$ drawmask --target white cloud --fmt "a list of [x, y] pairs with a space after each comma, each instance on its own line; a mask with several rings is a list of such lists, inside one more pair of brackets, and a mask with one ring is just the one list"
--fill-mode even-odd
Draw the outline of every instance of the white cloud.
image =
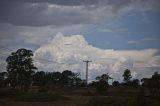
[[82, 35], [65, 36], [61, 33], [58, 33], [54, 38], [50, 40], [35, 51], [35, 57], [34, 55], [35, 60], [37, 60], [35, 64], [38, 66], [39, 70], [56, 71], [62, 71], [66, 69], [70, 69], [75, 72], [80, 72], [82, 78], [85, 78], [85, 63], [83, 63], [83, 60], [92, 60], [92, 61], [89, 66], [89, 75], [90, 80], [92, 80], [98, 75], [100, 75], [104, 73], [108, 73], [117, 80], [122, 80], [122, 75], [124, 70], [127, 68], [131, 69], [133, 73], [133, 77], [138, 78], [147, 77], [154, 72], [149, 69], [154, 68], [154, 71], [159, 71], [160, 69], [160, 56], [156, 56], [156, 53], [159, 51], [155, 49], [135, 50], [116, 50], [106, 49], [106, 50], [94, 47], [87, 42]]

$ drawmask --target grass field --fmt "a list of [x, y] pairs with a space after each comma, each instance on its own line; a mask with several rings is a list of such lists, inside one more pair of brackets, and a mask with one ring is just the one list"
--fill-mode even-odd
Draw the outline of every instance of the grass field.
[[12, 90], [4, 89], [0, 89], [0, 106], [159, 106], [160, 104], [160, 97], [147, 97], [140, 95], [139, 94], [137, 89], [133, 88], [118, 87], [110, 88], [105, 96], [101, 96], [97, 94], [95, 89], [94, 88], [76, 87], [63, 87], [65, 88], [61, 88], [53, 89], [48, 91], [42, 92], [38, 92], [20, 93]]

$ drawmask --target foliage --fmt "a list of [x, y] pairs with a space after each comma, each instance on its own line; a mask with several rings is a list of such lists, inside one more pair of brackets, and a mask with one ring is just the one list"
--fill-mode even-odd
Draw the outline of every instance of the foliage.
[[104, 80], [102, 79], [97, 83], [96, 88], [97, 93], [102, 94], [100, 95], [105, 95], [109, 86], [109, 84]]
[[70, 72], [72, 71], [66, 70], [62, 72], [61, 80], [64, 85], [71, 84], [73, 84], [73, 81], [74, 73]]
[[107, 74], [103, 74], [100, 76], [98, 76], [94, 79], [99, 80], [101, 80], [102, 79], [108, 82], [109, 79], [114, 79], [112, 78], [108, 75], [108, 72]]
[[42, 86], [46, 85], [45, 84], [45, 76], [46, 78], [45, 73], [44, 71], [39, 71], [41, 72], [36, 72], [33, 76], [33, 85]]
[[66, 70], [61, 73], [59, 72], [48, 72], [40, 71], [36, 72], [33, 76], [33, 85], [42, 87], [46, 86], [44, 87], [51, 87], [51, 88], [55, 86], [68, 85], [73, 85], [74, 81], [76, 85], [80, 85], [81, 80], [82, 81], [79, 77], [78, 79], [79, 74], [75, 73], [71, 72], [73, 71]]
[[99, 82], [93, 81], [90, 83], [89, 82], [89, 86], [94, 87], [96, 87], [98, 83]]
[[151, 78], [144, 78], [140, 81], [142, 81], [142, 86], [148, 88], [150, 90], [151, 94], [155, 96], [159, 96], [160, 94], [160, 74], [157, 73], [159, 72], [155, 72], [154, 75], [153, 74]]
[[61, 77], [61, 73], [59, 72], [50, 72], [38, 71], [40, 72], [36, 72], [33, 76], [33, 85], [39, 86], [43, 87], [41, 86], [49, 86], [47, 87], [60, 84]]
[[108, 81], [110, 79], [114, 79], [112, 78], [107, 74], [109, 73], [105, 74], [100, 75], [102, 76], [98, 76], [94, 79], [98, 80], [98, 82], [92, 82], [94, 83], [90, 85], [96, 86], [96, 89], [97, 93], [102, 94], [100, 95], [105, 95], [109, 86]]
[[7, 64], [7, 69], [9, 82], [11, 86], [11, 87], [19, 89], [23, 91], [28, 88], [29, 88], [30, 85], [32, 81], [32, 76], [34, 72], [35, 69], [38, 69], [34, 66], [33, 61], [32, 57], [33, 55], [33, 54], [31, 50], [23, 49], [24, 48], [20, 49], [19, 49], [15, 52], [11, 53], [11, 57], [10, 55], [6, 60]]
[[126, 82], [130, 81], [131, 77], [132, 79], [131, 72], [129, 69], [126, 69], [124, 72], [123, 76], [124, 78], [125, 83]]
[[115, 81], [111, 84], [114, 86], [119, 86], [121, 84], [117, 81]]
[[136, 89], [140, 86], [140, 82], [139, 79], [134, 79], [132, 80], [132, 84]]
[[52, 74], [54, 81], [53, 79], [54, 84], [58, 85], [58, 82], [59, 84], [62, 76], [63, 75], [59, 72], [53, 72], [53, 76]]

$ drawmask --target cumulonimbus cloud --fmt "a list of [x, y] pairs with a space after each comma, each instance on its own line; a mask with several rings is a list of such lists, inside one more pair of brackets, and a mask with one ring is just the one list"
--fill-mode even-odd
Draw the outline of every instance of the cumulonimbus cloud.
[[36, 66], [38, 66], [39, 70], [50, 71], [62, 71], [66, 69], [72, 70], [74, 72], [80, 72], [82, 78], [85, 78], [85, 64], [82, 60], [92, 60], [92, 61], [89, 66], [89, 76], [90, 80], [92, 80], [98, 75], [105, 74], [103, 73], [108, 73], [117, 80], [122, 80], [122, 75], [125, 69], [128, 68], [130, 69], [134, 78], [137, 78], [148, 77], [154, 73], [156, 71], [160, 71], [160, 60], [159, 56], [156, 55], [158, 51], [157, 49], [132, 50], [122, 50], [102, 49], [98, 48], [88, 44], [88, 43], [82, 35], [77, 35], [65, 36], [61, 33], [59, 33], [51, 39], [46, 43], [44, 44], [34, 52], [34, 57]]

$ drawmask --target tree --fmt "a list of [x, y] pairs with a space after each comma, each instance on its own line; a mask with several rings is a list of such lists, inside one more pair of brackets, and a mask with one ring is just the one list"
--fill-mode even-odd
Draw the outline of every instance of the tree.
[[101, 81], [100, 79], [96, 86], [96, 89], [97, 93], [102, 94], [100, 95], [105, 95], [109, 86], [108, 82], [104, 81], [106, 80], [101, 79]]
[[75, 86], [76, 85], [80, 85], [81, 79], [77, 76], [80, 76], [80, 73], [73, 73], [73, 78]]
[[62, 74], [59, 72], [53, 72], [53, 80], [54, 84], [58, 85], [59, 83], [60, 85], [60, 82]]
[[38, 71], [40, 72], [36, 72], [33, 76], [33, 83], [34, 85], [44, 87], [44, 86], [51, 87], [52, 87], [56, 85], [60, 85], [61, 84], [60, 80], [61, 82], [61, 73], [59, 72], [50, 72]]
[[44, 71], [38, 71], [40, 72], [36, 72], [33, 76], [33, 84], [37, 86], [44, 86], [45, 84], [45, 76], [46, 78], [45, 73]]
[[150, 92], [153, 94], [151, 95], [157, 96], [155, 95], [160, 95], [160, 74], [157, 73], [159, 72], [155, 72], [149, 80], [150, 80], [149, 83], [148, 88], [149, 86]]
[[155, 72], [152, 76], [151, 78], [144, 78], [140, 81], [142, 81], [142, 86], [148, 88], [150, 92], [153, 96], [160, 95], [160, 74], [157, 73], [159, 72]]
[[130, 81], [131, 77], [132, 79], [131, 72], [129, 69], [127, 69], [124, 71], [123, 78], [124, 76], [124, 80], [127, 84], [128, 81]]
[[110, 79], [114, 79], [112, 78], [107, 74], [109, 73], [105, 74], [100, 75], [102, 76], [97, 76], [95, 79], [99, 81], [95, 83], [97, 93], [102, 94], [100, 95], [105, 95], [109, 86], [108, 81]]
[[12, 52], [10, 56], [6, 59], [7, 65], [7, 70], [8, 74], [9, 82], [11, 86], [11, 87], [19, 89], [23, 91], [30, 87], [32, 80], [32, 75], [34, 74], [34, 70], [38, 69], [34, 66], [32, 56], [33, 56], [33, 52], [30, 50], [29, 50], [22, 48], [23, 49], [18, 49], [16, 52]]
[[74, 73], [70, 72], [72, 71], [66, 70], [62, 72], [61, 80], [64, 85], [73, 84]]
[[133, 79], [132, 84], [136, 89], [139, 87], [140, 83], [141, 82], [137, 79]]
[[147, 78], [143, 78], [141, 79], [142, 85], [143, 87], [147, 87], [149, 84], [149, 80], [151, 79]]
[[114, 86], [119, 86], [121, 84], [117, 81], [115, 81], [111, 84]]
[[99, 80], [101, 80], [102, 79], [107, 82], [108, 82], [109, 79], [113, 79], [112, 80], [114, 79], [112, 78], [108, 75], [108, 72], [107, 74], [103, 74], [100, 76], [98, 76], [94, 79]]

